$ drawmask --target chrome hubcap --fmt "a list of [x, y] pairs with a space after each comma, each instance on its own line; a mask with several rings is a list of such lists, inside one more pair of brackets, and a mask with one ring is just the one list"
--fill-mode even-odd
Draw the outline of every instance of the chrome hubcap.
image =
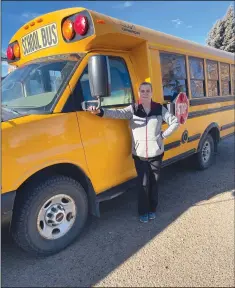
[[52, 197], [46, 201], [40, 210], [37, 219], [37, 228], [41, 236], [47, 239], [52, 240], [60, 238], [64, 235], [70, 230], [74, 223], [77, 214], [76, 207], [74, 200], [69, 196], [64, 194], [60, 194]]
[[204, 163], [208, 162], [209, 159], [211, 154], [211, 146], [209, 142], [210, 141], [206, 141], [203, 146], [202, 149], [202, 159]]

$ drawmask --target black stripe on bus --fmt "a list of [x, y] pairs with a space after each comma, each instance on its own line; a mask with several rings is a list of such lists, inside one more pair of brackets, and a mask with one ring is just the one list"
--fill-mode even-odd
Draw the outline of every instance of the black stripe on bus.
[[221, 126], [220, 130], [222, 131], [233, 127], [235, 126], [235, 122], [234, 122]]
[[[177, 141], [172, 142], [165, 145], [164, 147], [164, 151], [169, 151], [169, 150], [180, 146], [181, 144], [181, 140], [177, 140]], [[195, 141], [199, 139], [200, 139], [201, 135], [202, 134], [196, 134], [194, 135], [189, 137], [188, 139], [189, 140], [184, 143], [186, 143]]]
[[201, 135], [202, 134], [196, 134], [188, 138], [188, 142], [192, 142], [197, 140], [200, 139]]
[[164, 150], [167, 151], [169, 150], [177, 147], [180, 146], [181, 142], [179, 139], [178, 141], [176, 141], [169, 143], [165, 145]]
[[215, 113], [229, 110], [233, 110], [235, 107], [235, 105], [230, 105], [228, 106], [224, 106], [224, 107], [208, 109], [199, 111], [191, 112], [189, 113], [188, 118], [188, 119], [192, 119], [193, 118], [207, 115]]
[[178, 160], [182, 160], [192, 155], [196, 152], [196, 149], [192, 149], [186, 152], [171, 158], [167, 160], [163, 161], [162, 166], [163, 167], [167, 166], [174, 163], [175, 162], [180, 161]]
[[208, 97], [197, 99], [191, 99], [190, 102], [190, 106], [195, 106], [199, 105], [210, 104], [231, 101], [235, 101], [235, 96], [218, 96], [214, 97]]

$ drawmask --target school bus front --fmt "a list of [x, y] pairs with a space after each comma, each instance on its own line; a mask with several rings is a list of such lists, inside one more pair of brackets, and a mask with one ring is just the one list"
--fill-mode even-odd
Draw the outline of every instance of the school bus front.
[[[80, 9], [68, 9], [60, 12], [44, 15], [30, 22], [20, 29], [11, 39], [7, 54], [10, 63], [18, 68], [8, 75], [2, 83], [2, 185], [1, 193], [2, 203], [2, 220], [11, 221], [11, 229], [13, 237], [18, 245], [27, 251], [35, 254], [48, 255], [56, 252], [67, 246], [82, 230], [89, 212], [95, 215], [99, 216], [99, 202], [109, 199], [121, 193], [136, 175], [130, 152], [130, 136], [127, 122], [98, 119], [81, 109], [81, 100], [92, 96], [88, 90], [90, 77], [87, 68], [89, 60], [92, 56], [99, 57], [102, 53], [115, 73], [125, 71], [125, 80], [128, 86], [124, 95], [120, 94], [120, 83], [114, 93], [110, 106], [120, 97], [127, 104], [133, 101], [136, 96], [131, 89], [131, 83], [135, 81], [134, 74], [130, 59], [125, 53], [120, 52], [86, 51], [87, 46], [98, 35], [94, 33], [93, 20], [88, 12]], [[71, 18], [75, 24], [76, 19], [86, 19], [87, 22], [76, 29], [80, 34], [71, 33]], [[128, 72], [127, 67], [131, 70], [131, 78]], [[109, 101], [108, 96], [106, 100], [107, 106]]]
[[[81, 8], [74, 9], [66, 9], [46, 14], [34, 19], [23, 26], [17, 31], [10, 41], [7, 52], [9, 64], [19, 66], [35, 59], [53, 55], [64, 54], [67, 52], [72, 53], [82, 52], [85, 50], [86, 46], [95, 36], [94, 26], [89, 12]], [[76, 24], [76, 32], [75, 34], [71, 26]]]

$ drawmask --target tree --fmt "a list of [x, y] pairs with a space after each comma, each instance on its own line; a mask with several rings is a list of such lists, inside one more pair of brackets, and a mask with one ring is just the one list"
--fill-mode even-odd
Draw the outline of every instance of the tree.
[[233, 5], [230, 5], [224, 18], [222, 19], [217, 20], [217, 21], [212, 28], [208, 34], [208, 37], [206, 41], [207, 45], [218, 49], [223, 50], [234, 53], [235, 51], [235, 26], [234, 9]]

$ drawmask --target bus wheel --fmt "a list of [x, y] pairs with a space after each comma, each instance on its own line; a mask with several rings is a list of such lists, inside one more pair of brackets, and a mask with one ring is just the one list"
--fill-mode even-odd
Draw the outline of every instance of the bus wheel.
[[48, 256], [59, 252], [72, 243], [82, 230], [88, 217], [88, 201], [86, 193], [82, 186], [77, 182], [69, 177], [61, 176], [54, 176], [35, 187], [29, 186], [23, 191], [23, 195], [19, 195], [14, 209], [12, 223], [12, 234], [15, 241], [22, 249], [32, 254], [39, 256]]
[[215, 146], [214, 141], [211, 135], [209, 133], [205, 138], [202, 144], [202, 147], [199, 152], [195, 155], [196, 159], [196, 165], [198, 169], [202, 170], [206, 169], [211, 165], [215, 154], [214, 155]]

